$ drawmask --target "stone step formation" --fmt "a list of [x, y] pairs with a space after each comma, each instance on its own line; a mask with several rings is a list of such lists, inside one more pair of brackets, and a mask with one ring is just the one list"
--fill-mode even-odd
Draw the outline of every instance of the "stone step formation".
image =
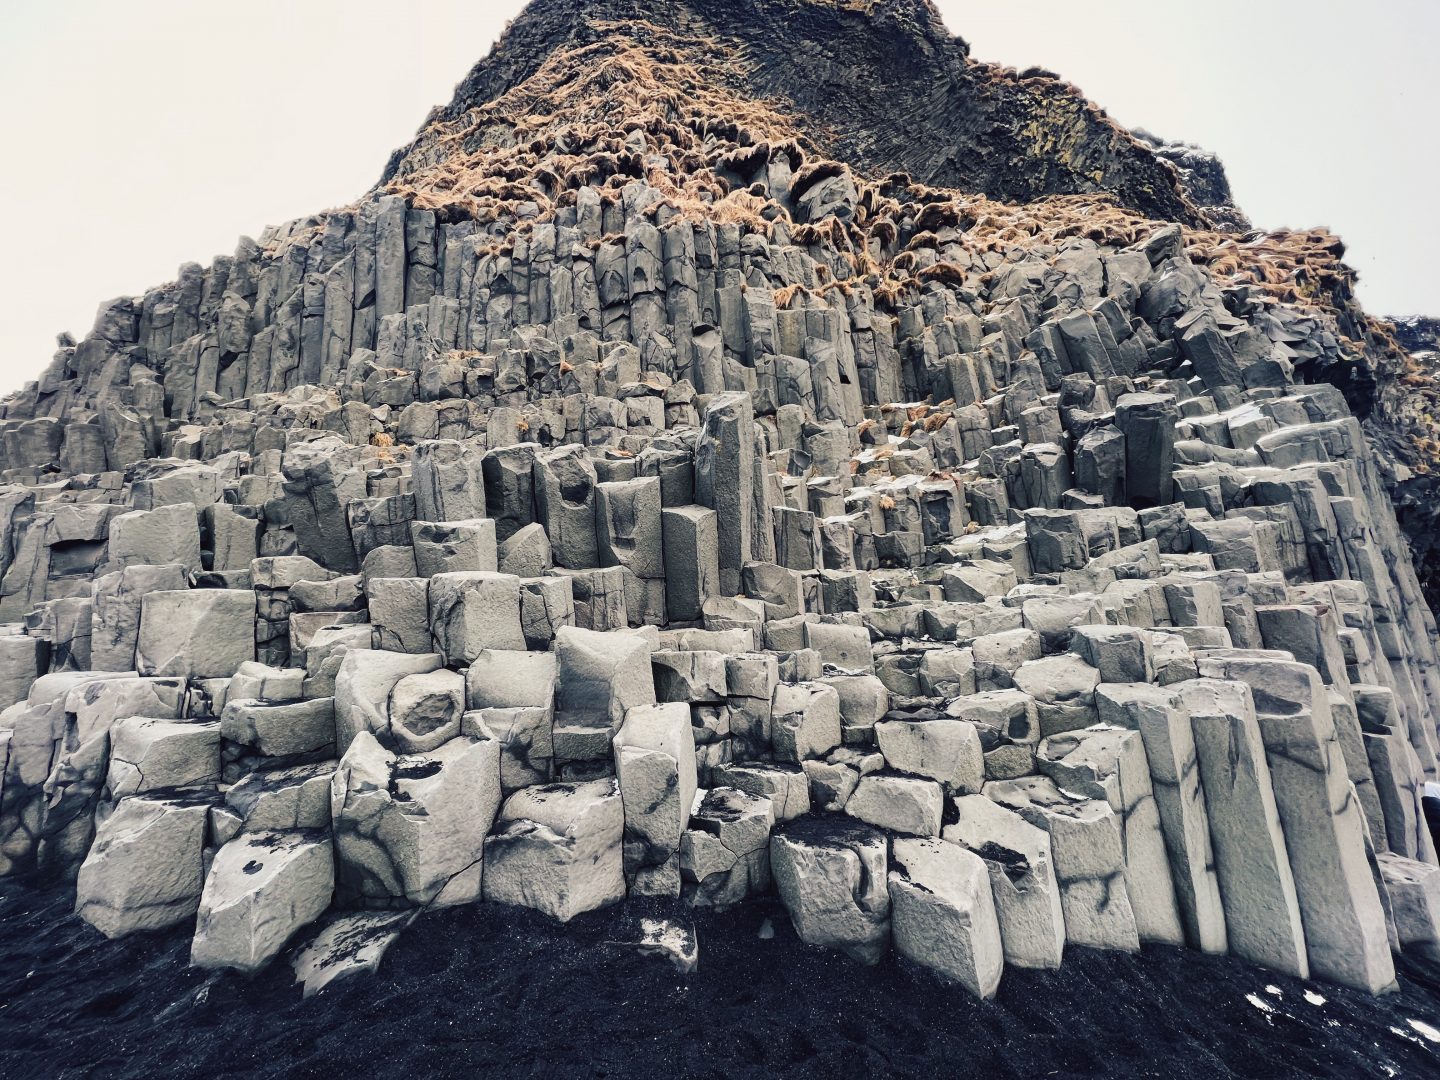
[[[777, 893], [801, 939], [871, 964], [890, 952], [987, 997], [1007, 966], [1057, 968], [1067, 949], [1184, 945], [1379, 993], [1395, 986], [1395, 951], [1440, 957], [1440, 873], [1420, 797], [1437, 770], [1435, 626], [1347, 382], [1392, 364], [1382, 328], [1353, 306], [1350, 274], [1325, 234], [1236, 235], [1238, 211], [1192, 200], [1182, 170], [1047, 74], [1005, 74], [970, 60], [927, 3], [668, 2], [647, 22], [624, 0], [534, 4], [359, 202], [274, 229], [148, 293], [103, 304], [93, 331], [3, 406], [0, 572], [0, 875], [39, 872], [74, 882], [77, 912], [104, 935], [193, 925], [193, 964], [252, 971], [287, 949], [308, 991], [379, 962], [388, 941], [428, 908], [485, 901], [534, 907], [561, 921], [632, 897], [672, 902], [671, 924], [647, 922], [645, 946], [695, 965], [682, 912]], [[948, 70], [1019, 133], [958, 135], [928, 114], [910, 142], [823, 125], [754, 31], [781, 17], [802, 61], [834, 39], [890, 42]], [[856, 87], [891, 69], [860, 65]]]

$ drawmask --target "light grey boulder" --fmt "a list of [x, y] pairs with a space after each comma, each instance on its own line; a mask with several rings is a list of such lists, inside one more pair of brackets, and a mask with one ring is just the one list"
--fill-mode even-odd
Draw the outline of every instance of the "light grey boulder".
[[469, 665], [483, 649], [525, 650], [526, 641], [520, 615], [520, 579], [510, 575], [480, 572], [440, 573], [430, 579], [429, 604], [431, 627], [436, 649], [453, 666]]
[[500, 573], [511, 574], [523, 578], [541, 577], [550, 571], [554, 565], [550, 544], [543, 526], [537, 523], [531, 523], [519, 529], [498, 545], [498, 565]]
[[1153, 653], [1150, 637], [1133, 627], [1104, 625], [1098, 626], [1081, 625], [1072, 629], [1069, 649], [1099, 671], [1103, 683], [1150, 683], [1155, 677]]
[[965, 795], [953, 799], [958, 821], [943, 826], [942, 839], [975, 853], [985, 862], [1007, 964], [1025, 968], [1051, 969], [1060, 967], [1066, 938], [1063, 910], [1048, 833], [984, 795]]
[[875, 726], [890, 708], [890, 693], [883, 682], [875, 674], [828, 676], [817, 681], [834, 689], [838, 696], [841, 725], [842, 741], [848, 745], [867, 745], [873, 743]]
[[468, 707], [473, 710], [499, 708], [535, 707], [549, 709], [553, 706], [558, 675], [558, 664], [556, 653], [487, 649], [478, 654], [466, 672], [466, 694]]
[[225, 700], [250, 700], [271, 703], [283, 703], [296, 701], [302, 698], [306, 672], [304, 668], [278, 668], [255, 661], [248, 661], [241, 664], [226, 686]]
[[[31, 685], [38, 676], [45, 673], [48, 661], [47, 643], [37, 637], [12, 634], [0, 637], [0, 710], [26, 699]], [[133, 642], [132, 638], [131, 661], [119, 670], [130, 670], [133, 666]], [[93, 644], [92, 640], [92, 664], [93, 660]]]
[[862, 777], [845, 806], [845, 814], [877, 827], [912, 836], [933, 837], [941, 835], [944, 796], [941, 784], [920, 778], [879, 774]]
[[369, 616], [374, 630], [374, 647], [378, 650], [421, 654], [430, 652], [433, 646], [430, 631], [428, 597], [428, 580], [419, 577], [385, 578], [373, 577], [366, 580]]
[[626, 895], [623, 853], [624, 809], [616, 780], [607, 778], [584, 783], [543, 785], [523, 789], [507, 798], [497, 820], [495, 832], [485, 840], [485, 900], [533, 908], [564, 923], [585, 912], [620, 902]]
[[1209, 819], [1189, 717], [1181, 711], [1179, 698], [1168, 688], [1139, 684], [1103, 685], [1097, 692], [1097, 704], [1103, 721], [1137, 730], [1143, 741], [1171, 873], [1188, 945], [1210, 954], [1225, 954], [1228, 950], [1224, 911], [1212, 844]]
[[408, 675], [428, 673], [444, 666], [444, 657], [434, 653], [419, 654], [399, 653], [377, 650], [348, 651], [342, 658], [335, 679], [334, 708], [336, 753], [343, 755], [357, 735], [363, 731], [389, 739], [391, 695], [397, 683]]
[[38, 867], [44, 872], [72, 882], [87, 853], [94, 835], [96, 813], [109, 774], [112, 733], [119, 717], [144, 716], [170, 719], [182, 716], [186, 708], [186, 680], [130, 677], [114, 677], [87, 680], [71, 688], [63, 698], [66, 721], [52, 750], [54, 758], [43, 787], [43, 817], [38, 844]]
[[594, 465], [583, 447], [571, 444], [540, 451], [534, 457], [533, 473], [536, 520], [543, 524], [550, 542], [555, 563], [560, 566], [578, 569], [598, 566], [595, 507], [597, 478]]
[[191, 920], [198, 908], [204, 880], [204, 853], [209, 809], [214, 797], [200, 791], [136, 796], [124, 800], [99, 824], [94, 842], [77, 875], [75, 910], [84, 920], [111, 939], [139, 931], [162, 929]]
[[637, 895], [678, 895], [680, 886], [679, 852], [697, 790], [695, 742], [691, 726], [690, 708], [682, 702], [631, 707], [613, 741], [616, 776], [624, 811], [624, 861], [631, 892]]
[[1038, 768], [1066, 791], [1107, 802], [1120, 819], [1123, 832], [1125, 881], [1141, 942], [1184, 945], [1184, 933], [1142, 737], [1137, 731], [1097, 727], [1050, 737], [1041, 742], [1037, 755]]
[[998, 990], [1005, 958], [989, 874], [980, 857], [960, 846], [937, 839], [896, 839], [892, 846], [888, 879], [892, 936], [896, 953], [983, 999], [993, 997]]
[[555, 702], [556, 724], [606, 728], [613, 732], [618, 728], [629, 708], [657, 702], [650, 658], [653, 649], [643, 636], [620, 632], [601, 632], [563, 626], [556, 635], [555, 653], [558, 671]]
[[501, 800], [498, 741], [457, 737], [429, 754], [398, 756], [386, 750], [368, 730], [357, 734], [339, 763], [331, 783], [331, 814], [335, 838], [337, 896], [344, 902], [369, 906], [446, 906], [473, 902], [481, 897], [484, 841]]
[[132, 795], [172, 788], [201, 787], [219, 782], [221, 768], [220, 749], [221, 723], [214, 721], [129, 717], [115, 722], [111, 729], [111, 750], [105, 788], [107, 797], [114, 802]]
[[948, 795], [976, 794], [980, 791], [985, 778], [984, 752], [976, 725], [967, 721], [940, 719], [914, 721], [896, 720], [877, 723], [874, 727], [880, 750], [891, 770], [940, 781]]
[[110, 521], [108, 553], [112, 569], [117, 570], [136, 565], [159, 566], [174, 564], [184, 567], [187, 573], [201, 569], [201, 546], [198, 514], [193, 504], [177, 503], [150, 510], [136, 510], [118, 515]]
[[491, 737], [498, 740], [501, 746], [500, 769], [502, 788], [507, 796], [520, 788], [548, 782], [553, 774], [554, 747], [552, 710], [547, 706], [515, 706], [511, 707], [489, 707], [466, 712], [462, 718], [461, 734], [473, 737]]
[[642, 917], [640, 921], [640, 939], [636, 945], [641, 953], [666, 960], [679, 974], [690, 974], [698, 968], [698, 944], [693, 925], [671, 918]]
[[278, 704], [241, 699], [228, 701], [222, 714], [220, 734], [225, 743], [244, 748], [263, 758], [284, 759], [307, 755], [334, 756], [337, 726], [334, 698], [319, 699]]
[[298, 830], [328, 829], [330, 825], [330, 782], [335, 770], [334, 762], [315, 763], [249, 773], [224, 792], [225, 807], [239, 819], [239, 832], [284, 832]]
[[1139, 935], [1124, 878], [1123, 834], [1120, 819], [1103, 800], [1088, 799], [1061, 791], [1049, 778], [1036, 776], [987, 784], [984, 794], [1049, 834], [1069, 943], [1102, 949], [1132, 952], [1139, 951]]
[[596, 519], [599, 566], [624, 566], [638, 577], [650, 579], [664, 579], [666, 575], [662, 539], [661, 486], [659, 477], [639, 477], [628, 480], [603, 482], [596, 485]]
[[702, 506], [688, 505], [677, 507], [666, 507], [661, 512], [667, 612], [672, 620], [693, 622], [702, 619], [705, 603], [720, 593], [719, 544], [718, 518], [715, 511]]
[[296, 932], [319, 917], [330, 905], [334, 884], [334, 860], [329, 837], [323, 833], [246, 832], [219, 848], [210, 866], [200, 901], [190, 957], [192, 966], [255, 972], [269, 963]]
[[772, 743], [776, 759], [783, 762], [798, 763], [808, 759], [821, 757], [840, 744], [842, 735], [838, 693], [831, 687], [819, 682], [793, 684], [782, 683], [776, 686], [771, 707], [771, 723]]
[[754, 796], [767, 798], [771, 801], [774, 820], [778, 823], [790, 821], [809, 813], [811, 808], [808, 779], [805, 773], [795, 766], [753, 761], [723, 764], [714, 770], [714, 782], [716, 786], [729, 786]]
[[484, 446], [480, 440], [466, 441], [451, 439], [424, 440], [416, 444], [412, 458], [412, 483], [417, 521], [451, 521], [486, 517], [486, 490], [483, 473]]
[[144, 676], [176, 676], [195, 679], [230, 677], [243, 662], [255, 660], [255, 595], [248, 591], [219, 589], [148, 592], [142, 599], [140, 627], [136, 652], [136, 670]]
[[397, 682], [391, 692], [389, 706], [389, 733], [395, 749], [404, 754], [429, 753], [460, 734], [466, 695], [465, 678], [458, 673], [444, 668], [429, 672], [406, 675]]
[[438, 574], [476, 572], [496, 573], [499, 565], [495, 521], [481, 518], [461, 521], [415, 521], [412, 526], [412, 546], [414, 550], [418, 575], [423, 578], [430, 578]]
[[662, 650], [653, 652], [651, 659], [658, 700], [664, 702], [679, 702], [699, 704], [724, 702], [728, 694], [727, 671], [727, 657], [722, 653], [711, 650]]
[[521, 579], [521, 621], [527, 649], [536, 650], [547, 650], [551, 648], [561, 627], [577, 625], [577, 612], [572, 579], [567, 576], [548, 576], [544, 577]]
[[864, 824], [839, 818], [806, 818], [784, 825], [773, 834], [770, 843], [771, 869], [775, 885], [799, 938], [808, 945], [838, 949], [863, 964], [876, 964], [883, 956], [890, 942], [890, 903], [887, 882], [887, 842], [883, 833]]
[[680, 867], [686, 895], [693, 906], [724, 909], [768, 890], [770, 883], [769, 839], [775, 820], [771, 799], [728, 787], [718, 787], [707, 790], [690, 818], [690, 826], [681, 839]]
[[1035, 699], [1041, 733], [1047, 736], [1090, 726], [1098, 720], [1093, 697], [1100, 682], [1100, 673], [1075, 654], [1068, 653], [1027, 662], [1015, 671], [1015, 686]]
[[135, 667], [143, 598], [149, 593], [183, 591], [186, 587], [187, 567], [179, 564], [159, 565], [132, 565], [97, 578], [92, 585], [91, 648], [91, 665], [96, 671], [127, 671]]
[[1391, 902], [1399, 943], [1405, 951], [1415, 953], [1431, 961], [1440, 961], [1440, 867], [1387, 852], [1379, 852], [1376, 858]]

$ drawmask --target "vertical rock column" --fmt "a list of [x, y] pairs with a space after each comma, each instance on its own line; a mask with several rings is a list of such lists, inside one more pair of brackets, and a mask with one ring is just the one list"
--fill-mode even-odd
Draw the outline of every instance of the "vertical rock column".
[[696, 449], [696, 498], [699, 503], [716, 511], [721, 591], [727, 595], [739, 594], [741, 569], [750, 558], [753, 528], [752, 490], [754, 475], [753, 410], [749, 394], [733, 392], [716, 395], [711, 400]]

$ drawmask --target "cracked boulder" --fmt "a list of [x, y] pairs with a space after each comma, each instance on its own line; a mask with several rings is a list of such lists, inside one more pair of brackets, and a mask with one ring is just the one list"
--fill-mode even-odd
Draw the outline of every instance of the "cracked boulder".
[[251, 973], [265, 966], [297, 931], [315, 920], [329, 907], [334, 885], [334, 861], [329, 836], [322, 832], [246, 832], [221, 847], [211, 864], [202, 893], [190, 956], [192, 965], [204, 968], [229, 968]]
[[139, 674], [146, 676], [176, 676], [190, 678], [229, 678], [243, 662], [255, 660], [256, 595], [250, 590], [197, 589], [178, 591], [154, 591], [143, 596], [135, 663]]
[[465, 679], [459, 674], [445, 668], [433, 671], [408, 675], [400, 679], [391, 691], [389, 706], [390, 736], [396, 749], [405, 754], [425, 753], [435, 750], [460, 733], [462, 716], [465, 710]]
[[626, 896], [623, 854], [625, 816], [618, 785], [614, 779], [600, 779], [584, 783], [550, 784], [525, 788], [508, 797], [497, 819], [495, 832], [485, 840], [485, 900], [533, 908], [565, 923], [579, 914], [618, 902]]
[[1052, 858], [1049, 834], [983, 794], [957, 797], [954, 801], [957, 820], [943, 828], [942, 839], [970, 850], [983, 860], [989, 877], [1006, 962], [1017, 967], [1051, 969], [1060, 967], [1066, 938], [1066, 931], [1061, 897]]
[[499, 745], [496, 740], [459, 737], [426, 754], [398, 755], [386, 750], [369, 731], [360, 732], [348, 748], [331, 781], [331, 813], [335, 835], [338, 899], [343, 903], [368, 907], [443, 906], [472, 902], [481, 896], [484, 840], [500, 802]]
[[983, 750], [976, 725], [965, 721], [944, 719], [912, 721], [899, 719], [882, 721], [874, 726], [881, 752], [889, 768], [911, 775], [939, 781], [949, 795], [979, 793], [984, 780], [985, 766]]
[[111, 730], [111, 749], [106, 786], [107, 798], [114, 801], [133, 795], [164, 789], [203, 786], [216, 783], [220, 778], [220, 722], [132, 717], [116, 721]]
[[887, 879], [887, 842], [883, 833], [862, 823], [836, 818], [807, 817], [780, 827], [770, 841], [771, 869], [776, 888], [800, 939], [808, 945], [839, 949], [863, 964], [878, 964], [890, 941], [890, 904]]
[[992, 998], [998, 989], [1005, 959], [988, 870], [979, 856], [961, 846], [937, 839], [895, 839], [891, 854], [888, 886], [892, 937], [897, 954], [982, 998]]
[[735, 788], [717, 787], [707, 791], [690, 818], [690, 826], [681, 841], [680, 866], [686, 894], [692, 905], [723, 910], [751, 896], [767, 891], [770, 884], [769, 840], [775, 817], [770, 798], [752, 795]]
[[1080, 797], [1062, 791], [1047, 777], [1028, 777], [988, 784], [983, 793], [1049, 834], [1065, 919], [1066, 937], [1070, 943], [1102, 949], [1139, 952], [1139, 935], [1124, 878], [1124, 842], [1120, 819], [1105, 801]]
[[1138, 732], [1111, 728], [1093, 728], [1049, 737], [1041, 743], [1037, 756], [1038, 767], [1065, 791], [1106, 801], [1121, 821], [1126, 885], [1141, 941], [1183, 946], [1185, 937], [1142, 737]]
[[204, 852], [212, 795], [203, 791], [154, 793], [123, 799], [98, 827], [95, 840], [77, 875], [75, 912], [110, 939], [139, 931], [162, 929], [192, 919], [198, 907], [204, 881]]
[[626, 875], [632, 894], [678, 896], [680, 888], [679, 852], [697, 790], [695, 745], [688, 706], [683, 702], [631, 707], [613, 742], [615, 767], [625, 818], [624, 849]]

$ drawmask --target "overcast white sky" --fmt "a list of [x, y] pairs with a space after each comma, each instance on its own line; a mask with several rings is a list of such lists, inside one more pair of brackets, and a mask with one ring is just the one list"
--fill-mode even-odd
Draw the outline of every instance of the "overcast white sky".
[[[172, 279], [180, 263], [232, 252], [239, 235], [353, 199], [375, 182], [390, 151], [410, 138], [431, 106], [443, 100], [521, 6], [519, 0], [256, 0], [232, 4], [171, 0], [5, 0], [0, 5], [0, 245], [0, 392], [15, 388], [44, 368], [59, 330], [86, 333], [100, 301]], [[1208, 0], [1204, 4], [1149, 0], [937, 0], [951, 29], [970, 40], [975, 56], [1019, 67], [1038, 64], [1067, 76], [1123, 123], [1210, 148], [1224, 156], [1240, 204], [1260, 227], [1329, 225], [1347, 239], [1367, 305], [1378, 314], [1440, 313], [1440, 139], [1436, 138], [1440, 4], [1432, 0]]]

